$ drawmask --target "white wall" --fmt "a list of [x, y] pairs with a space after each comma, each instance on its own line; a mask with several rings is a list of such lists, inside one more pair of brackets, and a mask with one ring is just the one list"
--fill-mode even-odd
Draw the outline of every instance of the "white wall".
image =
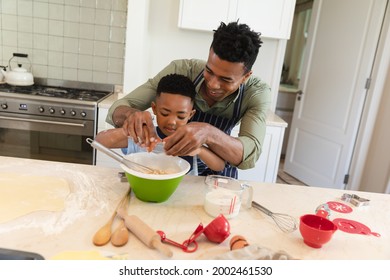
[[[139, 0], [129, 0], [128, 5], [128, 23], [126, 49], [124, 92], [130, 91], [154, 75], [171, 61], [175, 59], [186, 58], [197, 58], [206, 60], [213, 35], [212, 31], [206, 32], [182, 29], [178, 28], [179, 0], [161, 0], [157, 1]], [[271, 109], [274, 111], [276, 103], [276, 97], [278, 90], [281, 70], [286, 42], [285, 40], [279, 40], [263, 38], [264, 43], [260, 50], [259, 56], [253, 68], [253, 72], [271, 86], [274, 99]], [[277, 55], [281, 53], [282, 57]]]

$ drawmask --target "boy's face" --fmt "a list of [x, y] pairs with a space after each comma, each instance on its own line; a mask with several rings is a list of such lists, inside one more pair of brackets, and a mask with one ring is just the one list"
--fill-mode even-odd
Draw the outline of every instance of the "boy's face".
[[166, 136], [168, 136], [175, 132], [177, 128], [182, 126], [186, 124], [195, 112], [192, 102], [190, 97], [184, 96], [179, 94], [175, 94], [167, 93], [162, 92], [159, 97], [157, 97], [155, 102], [152, 102], [151, 106], [153, 111], [156, 116], [157, 125]]

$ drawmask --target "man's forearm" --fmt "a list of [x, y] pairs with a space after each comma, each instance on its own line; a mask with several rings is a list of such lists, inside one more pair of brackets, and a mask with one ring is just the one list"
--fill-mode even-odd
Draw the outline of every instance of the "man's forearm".
[[237, 166], [242, 162], [243, 156], [243, 146], [241, 142], [237, 139], [228, 135], [222, 131], [217, 128], [213, 127], [207, 139], [206, 143], [210, 150], [211, 150], [216, 154], [226, 161], [235, 166]]

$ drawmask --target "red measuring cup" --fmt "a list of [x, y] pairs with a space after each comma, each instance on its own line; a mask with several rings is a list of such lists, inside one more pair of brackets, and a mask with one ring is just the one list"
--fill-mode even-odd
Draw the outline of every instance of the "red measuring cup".
[[324, 211], [322, 208], [317, 208], [316, 214], [307, 214], [300, 217], [300, 224], [299, 229], [304, 241], [304, 243], [311, 247], [316, 248], [320, 248], [326, 243], [330, 241], [334, 233], [338, 228], [333, 222], [328, 219], [329, 215], [329, 211], [325, 209]]

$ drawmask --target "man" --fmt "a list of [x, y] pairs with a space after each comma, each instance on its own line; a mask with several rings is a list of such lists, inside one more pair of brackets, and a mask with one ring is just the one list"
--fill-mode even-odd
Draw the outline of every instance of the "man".
[[[185, 155], [204, 145], [228, 163], [223, 171], [216, 173], [198, 163], [199, 175], [218, 174], [237, 178], [237, 167], [241, 169], [248, 169], [254, 166], [260, 155], [266, 127], [266, 115], [271, 99], [269, 86], [256, 77], [252, 75], [252, 67], [257, 57], [259, 49], [262, 43], [259, 34], [251, 30], [248, 25], [235, 22], [227, 24], [222, 23], [215, 31], [207, 62], [195, 59], [187, 60], [175, 60], [153, 78], [113, 104], [109, 111], [107, 121], [117, 127], [121, 127], [140, 144], [146, 146], [150, 146], [150, 140], [156, 138], [151, 114], [142, 110], [147, 109], [155, 97], [158, 83], [161, 78], [167, 74], [172, 73], [182, 74], [192, 79], [196, 87], [195, 107], [196, 111], [190, 123], [178, 129], [171, 135], [164, 139], [166, 153], [173, 156]], [[241, 121], [239, 137], [230, 137], [230, 131]]]

